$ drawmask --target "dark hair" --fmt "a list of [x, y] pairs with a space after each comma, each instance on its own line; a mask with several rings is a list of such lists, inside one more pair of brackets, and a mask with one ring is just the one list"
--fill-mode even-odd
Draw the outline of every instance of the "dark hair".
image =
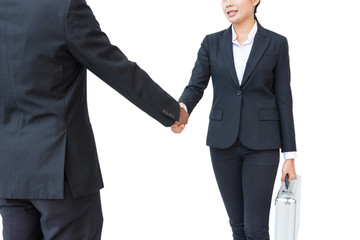
[[254, 19], [257, 20], [256, 14], [258, 6], [259, 6], [260, 2], [260, 0], [259, 0], [258, 4], [255, 6], [254, 11]]

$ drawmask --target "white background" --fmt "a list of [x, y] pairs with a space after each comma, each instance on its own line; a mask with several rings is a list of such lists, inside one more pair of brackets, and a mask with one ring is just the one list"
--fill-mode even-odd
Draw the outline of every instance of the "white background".
[[[359, 205], [358, 154], [360, 130], [359, 98], [359, 45], [360, 39], [358, 25], [360, 21], [355, 5], [356, 1], [262, 0], [257, 15], [260, 22], [264, 27], [286, 36], [289, 42], [291, 65], [295, 123], [298, 149], [297, 172], [303, 179], [302, 187], [301, 224], [298, 240], [329, 239], [358, 239], [358, 233], [360, 210]], [[205, 142], [209, 112], [212, 100], [211, 82], [203, 98], [195, 109], [184, 132], [180, 135], [176, 135], [136, 108], [106, 84], [90, 73], [88, 77], [88, 96], [90, 116], [94, 130], [106, 189], [101, 190], [104, 216], [103, 240], [133, 240], [145, 239], [158, 240], [231, 240], [231, 232], [225, 210], [213, 175], [209, 152]], [[225, 29], [230, 25], [221, 12], [221, 0], [184, 0], [180, 1], [148, 0], [127, 1], [117, 0], [87, 0], [102, 28], [108, 35], [112, 43], [120, 48], [130, 60], [136, 62], [161, 86], [173, 96], [178, 99], [189, 80], [199, 47], [205, 35]], [[271, 208], [270, 233], [273, 237], [274, 221], [274, 207]], [[274, 191], [274, 196], [280, 184], [280, 168]]]

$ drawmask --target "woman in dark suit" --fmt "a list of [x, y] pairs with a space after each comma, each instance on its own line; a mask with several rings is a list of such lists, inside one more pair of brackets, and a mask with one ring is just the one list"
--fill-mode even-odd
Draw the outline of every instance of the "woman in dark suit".
[[[288, 47], [286, 38], [262, 27], [257, 20], [255, 14], [261, 0], [222, 0], [222, 7], [226, 17], [232, 24], [228, 29], [206, 36], [201, 45], [190, 81], [179, 100], [181, 106], [191, 113], [196, 105], [202, 97], [211, 76], [214, 92], [207, 139], [207, 144], [210, 148], [212, 162], [216, 178], [230, 221], [233, 233], [234, 240], [264, 240], [269, 239], [268, 227], [269, 217], [273, 188], [279, 162], [279, 148], [284, 154], [285, 160], [282, 171], [282, 182], [288, 173], [290, 180], [296, 178], [294, 159], [296, 154], [295, 133], [293, 120]], [[172, 127], [172, 132], [181, 133], [185, 126], [175, 123]]]

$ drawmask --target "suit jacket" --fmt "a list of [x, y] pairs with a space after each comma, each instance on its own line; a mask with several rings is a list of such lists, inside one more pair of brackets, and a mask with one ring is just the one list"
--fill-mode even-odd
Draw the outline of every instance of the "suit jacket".
[[212, 77], [213, 89], [214, 93], [207, 138], [207, 145], [216, 148], [223, 149], [232, 146], [238, 137], [243, 145], [254, 150], [265, 150], [282, 148], [282, 151], [296, 151], [294, 126], [292, 108], [292, 97], [290, 85], [290, 73], [287, 41], [285, 37], [265, 29], [258, 23], [258, 30], [255, 36], [252, 49], [247, 63], [241, 85], [239, 85], [235, 69], [232, 45], [232, 32], [231, 27], [223, 31], [206, 36], [201, 45], [189, 84], [185, 89], [179, 101], [185, 103], [190, 113], [202, 97], [204, 91], [208, 84], [210, 76]]
[[86, 94], [86, 72], [88, 68], [109, 85], [156, 120], [166, 126], [171, 126], [179, 117], [179, 103], [159, 87], [136, 63], [130, 62], [118, 48], [110, 44], [108, 38], [101, 30], [91, 10], [84, 0], [1, 0], [0, 6], [0, 198], [16, 198], [59, 199], [63, 198], [64, 171], [75, 197], [83, 196], [98, 191], [103, 185], [93, 134], [88, 114]]

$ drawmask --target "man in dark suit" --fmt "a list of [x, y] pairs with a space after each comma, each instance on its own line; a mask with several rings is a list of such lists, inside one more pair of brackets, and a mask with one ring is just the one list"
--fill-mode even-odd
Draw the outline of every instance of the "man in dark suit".
[[99, 189], [103, 188], [103, 184], [87, 107], [86, 92], [86, 70], [90, 70], [138, 107], [165, 126], [171, 126], [175, 121], [186, 124], [188, 115], [171, 96], [164, 91], [141, 69], [134, 63], [129, 61], [121, 51], [110, 43], [107, 37], [101, 30], [91, 10], [84, 0], [35, 0], [31, 1], [13, 0], [1, 0], [0, 5], [0, 196], [0, 212], [3, 218], [4, 239], [28, 240], [33, 239], [77, 239], [101, 239], [102, 217], [99, 193]]

